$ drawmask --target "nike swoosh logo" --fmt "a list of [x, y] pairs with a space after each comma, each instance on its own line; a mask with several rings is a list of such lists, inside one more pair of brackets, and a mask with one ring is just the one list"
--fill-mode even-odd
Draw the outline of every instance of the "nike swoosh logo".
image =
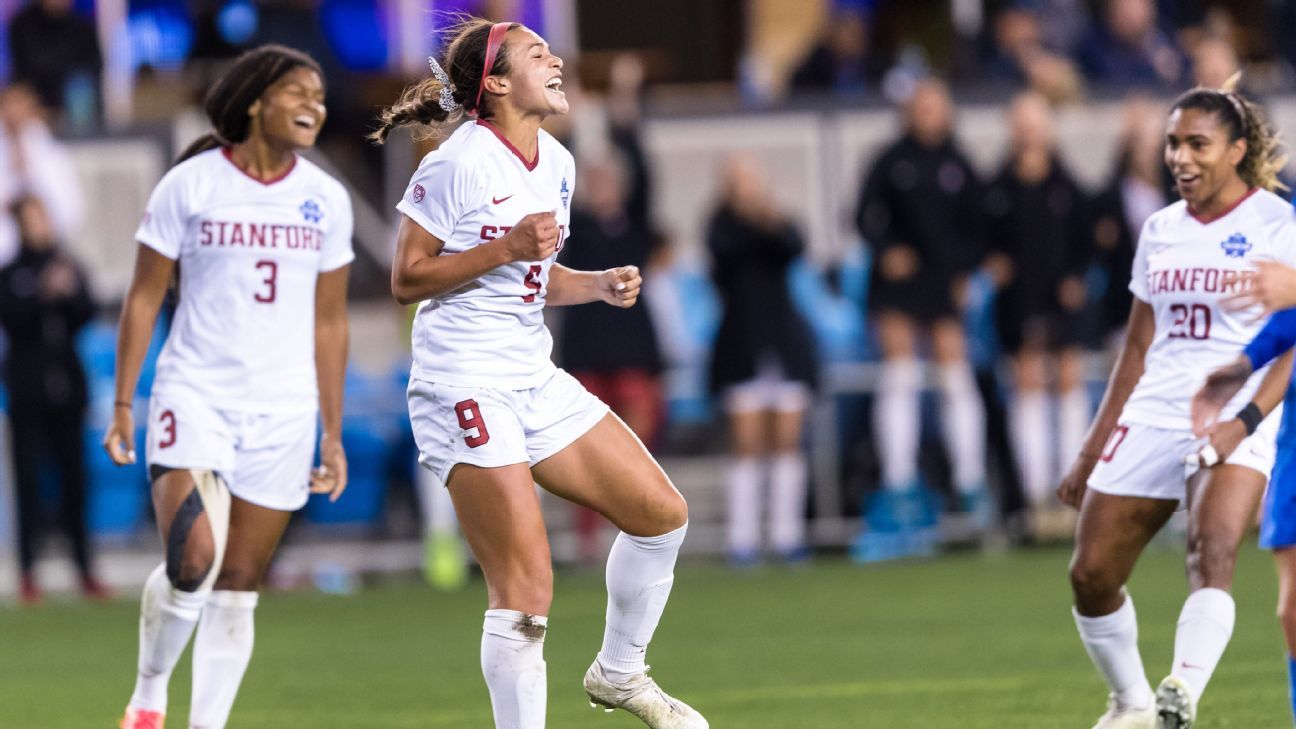
[[1205, 670], [1203, 666], [1195, 665], [1185, 661], [1184, 661], [1180, 665], [1184, 668], [1192, 670], [1192, 669], [1199, 670]]
[[509, 195], [501, 198], [492, 198], [492, 204], [499, 204], [513, 197], [513, 195]]

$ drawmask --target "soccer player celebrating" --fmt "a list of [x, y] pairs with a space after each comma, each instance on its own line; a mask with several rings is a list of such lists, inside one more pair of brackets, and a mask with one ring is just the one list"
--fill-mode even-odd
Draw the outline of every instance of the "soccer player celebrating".
[[[1086, 649], [1111, 689], [1109, 708], [1096, 727], [1182, 729], [1193, 726], [1199, 700], [1231, 636], [1236, 609], [1230, 593], [1237, 548], [1263, 492], [1274, 460], [1277, 419], [1260, 417], [1277, 406], [1290, 376], [1290, 358], [1251, 374], [1224, 410], [1237, 416], [1216, 426], [1204, 441], [1193, 435], [1189, 396], [1215, 368], [1230, 362], [1260, 328], [1260, 306], [1239, 312], [1221, 307], [1222, 300], [1247, 288], [1258, 261], [1296, 262], [1296, 226], [1291, 205], [1272, 193], [1280, 164], [1273, 131], [1258, 108], [1236, 93], [1197, 88], [1175, 100], [1167, 122], [1165, 157], [1182, 200], [1154, 213], [1143, 226], [1129, 287], [1134, 295], [1125, 342], [1079, 457], [1058, 489], [1062, 500], [1080, 509], [1076, 547], [1070, 568], [1075, 620]], [[1153, 693], [1146, 678], [1138, 648], [1134, 605], [1124, 586], [1141, 551], [1186, 497], [1189, 516], [1187, 569], [1190, 592], [1179, 618], [1171, 673]]]
[[433, 76], [411, 87], [384, 114], [374, 138], [382, 142], [393, 127], [414, 123], [438, 128], [461, 110], [473, 116], [423, 159], [398, 207], [402, 216], [392, 274], [393, 293], [401, 303], [421, 302], [413, 330], [414, 361], [408, 393], [410, 415], [422, 463], [448, 487], [465, 536], [483, 570], [490, 596], [482, 633], [481, 661], [498, 729], [537, 729], [545, 724], [546, 680], [543, 647], [552, 592], [551, 553], [533, 480], [550, 492], [603, 514], [621, 530], [609, 555], [607, 623], [602, 648], [584, 678], [584, 688], [593, 704], [627, 710], [654, 729], [702, 729], [709, 725], [695, 710], [665, 694], [646, 674], [645, 653], [670, 594], [675, 561], [688, 524], [685, 501], [633, 433], [599, 401], [550, 361], [551, 337], [542, 320], [543, 307], [600, 301], [623, 308], [635, 304], [642, 283], [637, 269], [629, 266], [598, 272], [575, 271], [553, 263], [567, 236], [575, 164], [569, 152], [539, 127], [544, 118], [569, 111], [561, 86], [563, 63], [537, 34], [519, 24], [468, 19], [454, 28], [442, 63], [432, 62]]
[[[1228, 303], [1243, 307], [1259, 304], [1268, 312], [1279, 310], [1233, 363], [1213, 372], [1191, 402], [1194, 434], [1203, 435], [1215, 430], [1220, 413], [1255, 371], [1296, 345], [1296, 308], [1296, 274], [1296, 270], [1278, 263], [1261, 263], [1252, 287]], [[1260, 545], [1273, 551], [1279, 579], [1278, 613], [1287, 644], [1289, 689], [1294, 720], [1296, 716], [1296, 563], [1296, 388], [1288, 388], [1279, 435], [1278, 457], [1263, 502]]]
[[[165, 560], [146, 581], [142, 603], [137, 682], [121, 725], [125, 729], [162, 728], [170, 674], [196, 626], [190, 727], [224, 727], [251, 653], [257, 590], [292, 512], [305, 504], [309, 491], [339, 497], [347, 483], [346, 461], [341, 444], [342, 383], [347, 353], [346, 290], [351, 259], [352, 210], [343, 186], [295, 152], [313, 145], [326, 116], [322, 71], [309, 56], [281, 46], [264, 46], [245, 53], [210, 89], [204, 106], [214, 130], [189, 148], [155, 188], [139, 231], [136, 270], [122, 310], [118, 342], [114, 417], [103, 444], [116, 464], [135, 462], [132, 397], [160, 305], [178, 269], [179, 295], [177, 312], [159, 360], [149, 405], [147, 453], [158, 525], [165, 547]], [[321, 467], [312, 473], [317, 418], [322, 419]]]

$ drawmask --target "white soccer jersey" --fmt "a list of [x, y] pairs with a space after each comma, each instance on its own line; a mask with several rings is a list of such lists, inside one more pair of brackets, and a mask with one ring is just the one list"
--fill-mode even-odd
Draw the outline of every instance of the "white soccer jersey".
[[318, 406], [314, 337], [315, 293], [318, 274], [340, 268], [353, 260], [352, 239], [353, 218], [349, 197], [343, 185], [300, 156], [286, 175], [265, 184], [235, 167], [224, 148], [199, 154], [171, 169], [154, 189], [136, 239], [179, 264], [179, 302], [172, 327], [158, 362], [153, 392], [180, 390], [197, 393], [223, 409], [265, 413], [312, 409]]
[[[1250, 287], [1256, 260], [1272, 260], [1296, 266], [1296, 217], [1291, 204], [1269, 192], [1256, 189], [1224, 214], [1207, 222], [1193, 216], [1182, 200], [1151, 215], [1142, 229], [1129, 288], [1136, 297], [1152, 306], [1155, 316], [1155, 335], [1145, 359], [1145, 370], [1122, 413], [1122, 420], [1169, 429], [1190, 429], [1190, 400], [1210, 372], [1235, 360], [1264, 324], [1258, 307], [1234, 313], [1220, 306], [1222, 299]], [[1266, 369], [1255, 373], [1222, 414], [1229, 418], [1252, 398]]]
[[[539, 131], [537, 158], [529, 161], [490, 124], [481, 120], [464, 124], [423, 159], [397, 209], [445, 244], [440, 255], [458, 254], [506, 234], [524, 215], [554, 211], [560, 228], [559, 251], [569, 230], [569, 207], [576, 172], [571, 154], [547, 132]], [[551, 359], [552, 337], [542, 321], [548, 278], [556, 253], [544, 261], [520, 261], [501, 266], [455, 290], [420, 303], [413, 326], [413, 378], [449, 385], [526, 389], [542, 383], [554, 369]]]

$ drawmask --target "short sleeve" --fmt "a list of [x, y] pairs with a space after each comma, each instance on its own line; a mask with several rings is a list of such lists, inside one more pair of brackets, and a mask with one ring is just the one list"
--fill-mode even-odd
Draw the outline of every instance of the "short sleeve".
[[397, 208], [432, 235], [444, 242], [450, 239], [459, 222], [470, 209], [472, 181], [469, 168], [452, 158], [439, 156], [435, 153], [425, 159], [413, 176], [405, 193]]
[[350, 197], [344, 189], [338, 189], [333, 206], [334, 212], [331, 223], [327, 230], [319, 262], [319, 272], [329, 272], [340, 268], [354, 261], [353, 238], [354, 220]]
[[1140, 234], [1134, 257], [1129, 288], [1130, 292], [1138, 299], [1146, 303], [1149, 302], [1150, 296], [1147, 286], [1146, 278], [1148, 269], [1148, 246], [1147, 241], [1151, 219], [1144, 223]]
[[137, 241], [152, 248], [165, 257], [174, 260], [179, 258], [190, 215], [187, 188], [184, 177], [174, 169], [167, 173], [152, 191], [142, 220], [135, 235]]
[[1296, 267], [1296, 209], [1288, 208], [1287, 215], [1282, 216], [1271, 229], [1270, 235], [1274, 260], [1290, 267]]

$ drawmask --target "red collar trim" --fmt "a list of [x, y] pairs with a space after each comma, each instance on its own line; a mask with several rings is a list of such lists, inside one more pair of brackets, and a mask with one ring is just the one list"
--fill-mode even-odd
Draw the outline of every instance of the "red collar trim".
[[1188, 211], [1191, 216], [1200, 223], [1204, 225], [1214, 222], [1228, 215], [1246, 200], [1260, 189], [1253, 187], [1231, 205], [1216, 215], [1208, 218], [1200, 216], [1189, 206]]
[[271, 186], [285, 179], [295, 168], [297, 161], [297, 155], [293, 154], [292, 162], [284, 172], [274, 178], [267, 180], [263, 180], [252, 175], [235, 163], [232, 157], [232, 148], [227, 146], [221, 148], [222, 155], [226, 158], [233, 167], [250, 179], [264, 186]]
[[480, 125], [491, 131], [522, 163], [528, 171], [533, 171], [539, 163], [539, 144], [537, 143], [535, 158], [528, 161], [524, 155], [513, 143], [508, 140], [498, 128], [487, 120], [477, 119], [476, 124]]

